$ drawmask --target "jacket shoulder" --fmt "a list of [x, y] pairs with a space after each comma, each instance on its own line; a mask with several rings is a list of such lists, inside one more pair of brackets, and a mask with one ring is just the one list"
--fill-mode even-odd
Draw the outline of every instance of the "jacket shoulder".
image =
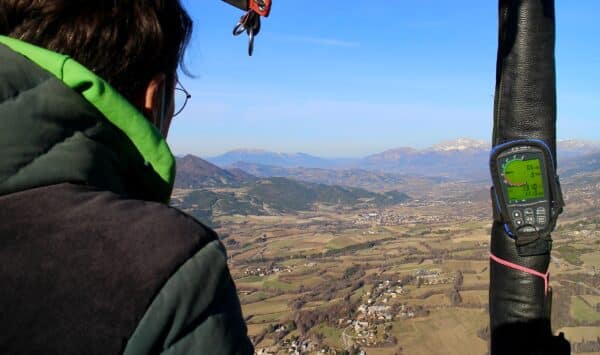
[[160, 354], [253, 354], [254, 349], [247, 335], [247, 328], [243, 319], [241, 308], [234, 284], [227, 267], [225, 249], [219, 241], [212, 241], [199, 251], [177, 270], [175, 274], [169, 279], [150, 305], [126, 346], [124, 355]]
[[[176, 275], [190, 275], [182, 271], [188, 263], [200, 263], [211, 270], [220, 262], [223, 277], [227, 278], [225, 259], [215, 232], [184, 213], [163, 204], [127, 199], [113, 193], [73, 184], [60, 184], [0, 196], [0, 233], [3, 237], [3, 246], [0, 250], [0, 261], [3, 265], [1, 275], [5, 289], [13, 291], [1, 294], [0, 304], [5, 306], [4, 320], [13, 325], [10, 333], [0, 335], [0, 348], [8, 341], [23, 353], [101, 354], [116, 353], [123, 349], [125, 339], [130, 338], [153, 303], [164, 290], [177, 289], [183, 293], [188, 292], [186, 286], [173, 287], [167, 286]], [[205, 284], [219, 284], [219, 280], [210, 281], [213, 272], [202, 273], [188, 289], [201, 294]]]

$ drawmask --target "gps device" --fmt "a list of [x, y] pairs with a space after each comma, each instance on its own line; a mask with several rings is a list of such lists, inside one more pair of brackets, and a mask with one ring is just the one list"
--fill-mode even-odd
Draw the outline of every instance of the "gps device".
[[497, 213], [508, 235], [516, 239], [517, 246], [529, 244], [541, 238], [549, 241], [549, 235], [555, 227], [558, 215], [562, 212], [564, 204], [552, 153], [546, 143], [540, 140], [532, 139], [513, 140], [496, 146], [492, 150], [490, 158], [490, 166], [493, 185], [493, 195]]

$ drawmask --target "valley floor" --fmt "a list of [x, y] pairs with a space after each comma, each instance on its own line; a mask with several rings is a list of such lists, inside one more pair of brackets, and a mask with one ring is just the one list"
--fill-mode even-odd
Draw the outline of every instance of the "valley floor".
[[[491, 207], [487, 200], [466, 201], [448, 199], [439, 201], [414, 201], [383, 209], [350, 210], [317, 205], [313, 211], [279, 216], [223, 216], [218, 218], [218, 231], [228, 249], [230, 268], [238, 289], [249, 332], [259, 354], [320, 353], [338, 354], [353, 350], [370, 354], [486, 354], [489, 335], [487, 305]], [[556, 331], [563, 331], [571, 342], [574, 353], [600, 353], [600, 245], [599, 188], [596, 184], [588, 189], [570, 190], [567, 196], [568, 208], [553, 236], [555, 240], [550, 272], [554, 295], [552, 324]]]

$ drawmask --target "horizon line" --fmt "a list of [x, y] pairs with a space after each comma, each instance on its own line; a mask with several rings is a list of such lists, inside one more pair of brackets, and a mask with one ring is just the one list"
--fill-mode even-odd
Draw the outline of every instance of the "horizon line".
[[[482, 140], [469, 137], [458, 137], [453, 139], [445, 139], [426, 147], [420, 148], [412, 146], [398, 146], [370, 153], [358, 155], [350, 155], [346, 156], [338, 155], [323, 155], [316, 153], [308, 153], [305, 151], [281, 151], [252, 147], [244, 147], [229, 149], [215, 154], [193, 153], [188, 152], [182, 153], [174, 153], [173, 155], [177, 157], [183, 157], [187, 155], [193, 155], [199, 157], [205, 157], [206, 159], [217, 158], [229, 153], [241, 152], [268, 153], [282, 155], [306, 155], [317, 158], [330, 159], [358, 159], [395, 150], [404, 149], [411, 149], [417, 151], [424, 151], [429, 150], [444, 143], [454, 143], [461, 139], [466, 139], [477, 143], [489, 145], [491, 150], [491, 141]], [[600, 149], [600, 139], [589, 139], [567, 138], [565, 139], [557, 139], [557, 144], [561, 143], [574, 141], [579, 143], [588, 144], [593, 146], [598, 145], [597, 149]]]

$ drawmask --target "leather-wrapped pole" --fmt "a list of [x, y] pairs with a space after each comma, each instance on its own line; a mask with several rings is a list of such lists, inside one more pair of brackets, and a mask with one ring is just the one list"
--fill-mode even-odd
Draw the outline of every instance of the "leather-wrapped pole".
[[493, 145], [521, 138], [534, 138], [544, 140], [555, 155], [556, 129], [556, 92], [554, 48], [555, 44], [555, 20], [553, 0], [500, 0], [499, 13], [499, 44], [498, 48], [494, 121]]
[[[517, 139], [540, 139], [546, 143], [556, 158], [556, 96], [554, 48], [555, 44], [555, 16], [553, 0], [499, 0], [499, 37], [494, 112], [493, 146]], [[511, 354], [570, 354], [569, 344], [562, 336], [553, 338], [550, 324], [551, 294], [542, 275], [547, 274], [551, 253], [529, 256], [519, 256], [515, 242], [505, 231], [502, 223], [495, 219], [491, 235], [491, 252], [494, 257], [519, 267], [514, 268], [490, 259], [490, 281], [489, 304], [492, 355]], [[524, 269], [533, 271], [528, 273]]]

